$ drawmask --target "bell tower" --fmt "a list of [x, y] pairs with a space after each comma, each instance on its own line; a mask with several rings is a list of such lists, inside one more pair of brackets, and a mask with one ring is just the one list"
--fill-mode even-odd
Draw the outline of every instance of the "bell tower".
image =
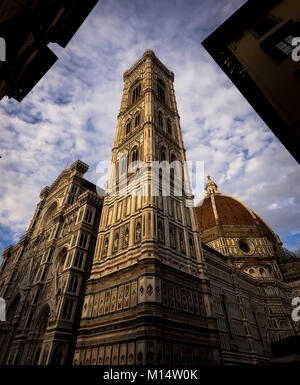
[[219, 342], [215, 319], [212, 313], [210, 288], [206, 276], [205, 267], [196, 218], [185, 165], [185, 151], [183, 143], [173, 84], [174, 74], [163, 65], [152, 51], [147, 51], [124, 75], [124, 87], [111, 160], [111, 165], [90, 278], [88, 281], [73, 364], [137, 365], [156, 364], [215, 364], [219, 362]]

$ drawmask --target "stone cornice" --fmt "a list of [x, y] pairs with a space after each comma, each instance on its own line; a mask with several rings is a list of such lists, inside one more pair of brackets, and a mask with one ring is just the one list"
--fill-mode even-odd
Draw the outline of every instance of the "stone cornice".
[[103, 200], [103, 197], [100, 196], [96, 193], [88, 190], [86, 191], [78, 197], [78, 201], [80, 202], [80, 205], [87, 203], [88, 203], [94, 206], [98, 206]]

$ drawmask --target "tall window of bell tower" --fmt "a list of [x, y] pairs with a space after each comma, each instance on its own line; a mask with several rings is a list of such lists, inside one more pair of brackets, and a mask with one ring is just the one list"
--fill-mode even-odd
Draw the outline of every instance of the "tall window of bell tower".
[[165, 103], [165, 86], [163, 81], [162, 80], [158, 80], [157, 86], [158, 98], [162, 103]]
[[138, 127], [140, 124], [140, 113], [138, 113], [135, 117], [135, 127]]
[[131, 122], [129, 119], [126, 124], [126, 135], [130, 133], [131, 129]]
[[133, 89], [132, 94], [132, 103], [134, 103], [139, 97], [140, 99], [141, 93], [141, 84], [139, 84]]

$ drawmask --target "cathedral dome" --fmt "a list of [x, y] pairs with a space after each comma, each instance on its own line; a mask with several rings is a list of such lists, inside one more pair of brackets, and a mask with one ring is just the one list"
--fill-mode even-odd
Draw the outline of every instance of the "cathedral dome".
[[199, 206], [196, 207], [196, 213], [199, 229], [201, 234], [202, 242], [207, 244], [225, 255], [231, 254], [252, 255], [257, 253], [262, 254], [274, 254], [274, 246], [281, 242], [269, 226], [252, 210], [236, 198], [220, 193], [217, 186], [208, 175], [208, 180], [206, 186], [206, 196]]
[[197, 215], [199, 226], [201, 230], [205, 230], [214, 226], [218, 223], [224, 225], [255, 225], [253, 213], [240, 202], [232, 197], [220, 194], [214, 196], [214, 201], [216, 208], [217, 216], [214, 215], [213, 204], [212, 200], [211, 195], [205, 197], [205, 198], [201, 205], [196, 208]]

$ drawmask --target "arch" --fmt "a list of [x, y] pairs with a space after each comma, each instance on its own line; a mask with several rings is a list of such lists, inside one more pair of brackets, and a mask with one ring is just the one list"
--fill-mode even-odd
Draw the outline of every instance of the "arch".
[[126, 135], [128, 135], [130, 133], [131, 129], [131, 120], [129, 120], [131, 119], [127, 120], [126, 125]]
[[157, 90], [158, 100], [162, 102], [163, 103], [165, 103], [166, 99], [165, 94], [165, 83], [160, 79], [158, 79], [157, 84]]
[[50, 314], [50, 309], [48, 304], [43, 307], [43, 308], [39, 313], [36, 319], [34, 326], [34, 330], [39, 333], [43, 335], [46, 331], [48, 325], [48, 321]]
[[138, 127], [140, 124], [141, 118], [140, 117], [140, 113], [138, 112], [135, 116], [134, 121], [135, 123], [135, 127]]
[[45, 213], [43, 217], [43, 222], [42, 220], [43, 226], [45, 226], [49, 225], [57, 209], [58, 205], [56, 201], [49, 206]]
[[268, 286], [270, 287], [267, 287], [267, 292], [269, 296], [274, 296], [276, 294], [274, 288], [272, 286]]
[[166, 156], [166, 148], [163, 146], [161, 146], [160, 149], [160, 161], [163, 162], [161, 161], [166, 161], [167, 157]]
[[55, 263], [55, 267], [58, 274], [62, 274], [61, 273], [64, 269], [64, 267], [67, 255], [68, 249], [67, 247], [62, 247], [58, 252], [56, 256]]
[[42, 358], [41, 364], [43, 361], [43, 357], [41, 358], [41, 355], [43, 344], [44, 339], [48, 325], [48, 321], [50, 316], [50, 309], [48, 304], [46, 304], [38, 314], [34, 323], [34, 325], [33, 329], [36, 335], [36, 348], [34, 356], [33, 363], [34, 365], [38, 365], [40, 361]]
[[175, 154], [173, 153], [172, 152], [170, 159], [171, 163], [175, 162], [176, 160], [177, 162], [177, 158]]
[[129, 94], [131, 98], [131, 104], [135, 103], [141, 96], [142, 92], [142, 83], [140, 78], [138, 79], [136, 79], [130, 88], [130, 90]]
[[139, 150], [137, 146], [134, 146], [131, 152], [131, 162], [134, 162], [139, 160]]

